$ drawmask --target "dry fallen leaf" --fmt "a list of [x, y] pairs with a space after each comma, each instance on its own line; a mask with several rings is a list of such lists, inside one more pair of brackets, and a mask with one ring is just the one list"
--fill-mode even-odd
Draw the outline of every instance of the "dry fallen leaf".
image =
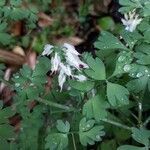
[[67, 43], [68, 43], [75, 46], [81, 44], [84, 40], [76, 36], [72, 36], [74, 37], [63, 38], [57, 39], [55, 41], [56, 43], [62, 45], [60, 44]]
[[38, 15], [39, 19], [38, 21], [38, 25], [41, 27], [46, 27], [52, 25], [53, 21], [53, 19], [49, 16], [46, 14], [42, 12], [41, 11]]
[[15, 46], [12, 51], [16, 54], [23, 56], [25, 56], [25, 53], [22, 47], [18, 46]]
[[18, 22], [14, 22], [11, 26], [11, 30], [10, 28], [11, 31], [10, 31], [13, 36], [20, 36], [22, 33], [23, 28], [23, 24], [22, 21], [16, 21]]

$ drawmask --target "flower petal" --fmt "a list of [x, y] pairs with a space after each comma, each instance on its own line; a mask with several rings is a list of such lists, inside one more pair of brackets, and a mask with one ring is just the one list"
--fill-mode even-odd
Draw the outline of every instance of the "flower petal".
[[61, 62], [60, 55], [59, 57], [58, 53], [55, 53], [54, 57], [51, 58], [51, 67], [52, 65], [51, 69], [52, 73], [58, 70], [60, 62]]
[[69, 65], [66, 66], [62, 63], [60, 63], [60, 69], [62, 69], [67, 76], [72, 76], [71, 69]]
[[63, 86], [66, 80], [66, 76], [64, 72], [62, 71], [64, 70], [61, 70], [59, 76], [58, 77], [58, 81], [60, 89], [61, 92], [62, 90]]
[[138, 24], [141, 24], [139, 23], [143, 20], [142, 19], [141, 17], [140, 19], [138, 14], [136, 14], [135, 10], [132, 11], [127, 14], [124, 14], [124, 19], [121, 19], [122, 22], [125, 27], [126, 25], [125, 29], [130, 32], [133, 32], [136, 28]]
[[51, 49], [55, 46], [48, 44], [47, 43], [44, 47], [44, 50], [41, 55], [47, 55], [47, 56], [51, 54], [53, 50]]
[[67, 43], [64, 43], [63, 47], [65, 48], [65, 51], [67, 51], [75, 55], [81, 55], [74, 49], [76, 48], [72, 45]]
[[78, 56], [73, 54], [69, 52], [67, 52], [66, 55], [66, 60], [69, 65], [74, 67], [79, 70], [82, 68], [88, 68], [88, 65], [81, 61], [79, 57]]

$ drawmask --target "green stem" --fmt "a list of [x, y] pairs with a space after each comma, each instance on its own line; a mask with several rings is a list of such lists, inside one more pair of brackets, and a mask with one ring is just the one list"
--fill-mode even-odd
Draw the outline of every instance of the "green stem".
[[107, 83], [108, 81], [109, 80], [115, 76], [116, 75], [112, 75], [108, 77], [106, 81]]
[[74, 135], [75, 134], [71, 133], [73, 142], [74, 150], [77, 150], [75, 140]]
[[150, 121], [150, 115], [143, 124], [143, 126], [146, 126]]
[[[68, 110], [56, 110], [55, 112], [55, 110], [51, 112], [51, 114], [55, 114], [60, 113], [68, 112]], [[73, 112], [79, 112], [81, 110], [72, 109]]]
[[138, 102], [138, 121], [140, 128], [142, 125], [142, 103], [140, 102]]
[[53, 102], [40, 98], [37, 98], [36, 101], [37, 101], [44, 104], [49, 106], [54, 107], [65, 110], [68, 112], [71, 111], [75, 111], [75, 108], [71, 108], [67, 106]]
[[127, 120], [125, 121], [128, 121], [133, 127], [134, 125], [134, 124], [129, 118], [129, 117], [120, 110], [118, 109], [117, 111], [125, 117], [123, 118]]
[[132, 116], [133, 117], [137, 120], [135, 121], [138, 121], [138, 117], [130, 111], [129, 112]]
[[103, 120], [103, 122], [111, 124], [124, 129], [129, 130], [131, 131], [131, 127], [129, 127], [120, 123], [107, 119], [101, 119], [102, 122]]

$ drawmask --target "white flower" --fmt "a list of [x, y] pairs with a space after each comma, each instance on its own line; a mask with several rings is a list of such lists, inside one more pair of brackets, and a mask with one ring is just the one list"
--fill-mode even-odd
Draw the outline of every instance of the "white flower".
[[63, 85], [64, 84], [66, 80], [66, 76], [63, 70], [60, 70], [60, 73], [58, 77], [58, 81], [60, 89], [60, 91], [62, 91]]
[[81, 61], [79, 57], [78, 56], [73, 54], [69, 52], [66, 52], [65, 56], [66, 54], [66, 61], [69, 65], [74, 67], [79, 70], [81, 69], [79, 68], [88, 68], [88, 65]]
[[74, 75], [74, 76], [78, 81], [82, 82], [87, 80], [86, 76], [82, 75]]
[[44, 50], [41, 55], [47, 55], [47, 56], [51, 54], [53, 50], [51, 49], [55, 46], [48, 44], [47, 43], [44, 47]]
[[132, 11], [127, 14], [124, 14], [124, 19], [121, 19], [121, 20], [124, 26], [125, 25], [126, 26], [125, 29], [130, 32], [133, 32], [136, 28], [138, 24], [141, 24], [139, 23], [143, 20], [142, 19], [141, 17], [140, 19], [138, 14], [136, 14], [135, 10]]
[[59, 57], [58, 53], [55, 53], [54, 57], [51, 58], [51, 66], [52, 64], [51, 69], [52, 73], [57, 71], [59, 67], [59, 65], [61, 61], [60, 57]]
[[62, 71], [68, 76], [72, 76], [71, 69], [69, 65], [65, 66], [63, 63], [60, 63], [59, 67], [60, 65], [60, 70], [64, 70]]
[[63, 46], [65, 53], [66, 51], [71, 53], [75, 55], [80, 55], [75, 49], [75, 47], [73, 45], [66, 43], [65, 42]]
[[81, 61], [78, 55], [80, 55], [76, 50], [74, 46], [70, 44], [66, 43], [64, 43], [63, 48], [65, 49], [63, 49], [65, 53], [66, 57], [66, 60], [69, 65], [74, 67], [78, 69], [79, 71], [80, 69], [81, 68], [88, 68], [88, 65]]

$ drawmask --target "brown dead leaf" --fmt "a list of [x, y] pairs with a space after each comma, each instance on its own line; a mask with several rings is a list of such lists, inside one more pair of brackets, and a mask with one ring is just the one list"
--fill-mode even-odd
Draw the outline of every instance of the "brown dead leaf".
[[20, 36], [22, 33], [23, 25], [22, 21], [16, 21], [18, 22], [14, 22], [12, 25], [10, 30], [12, 31], [10, 31], [13, 36]]
[[12, 65], [21, 65], [25, 63], [25, 57], [19, 55], [9, 51], [3, 50], [0, 49], [0, 61], [1, 61], [7, 64]]
[[46, 27], [52, 25], [53, 21], [53, 19], [49, 16], [46, 14], [42, 12], [41, 11], [38, 15], [39, 19], [38, 21], [38, 25], [41, 27]]
[[26, 61], [30, 68], [34, 69], [36, 64], [36, 60], [37, 62], [36, 58], [37, 56], [36, 52], [29, 51], [29, 52], [26, 58]]
[[15, 46], [12, 51], [16, 54], [23, 56], [25, 56], [25, 53], [22, 47], [18, 46]]
[[73, 36], [68, 38], [64, 38], [56, 39], [55, 41], [56, 43], [62, 45], [60, 44], [67, 43], [68, 43], [75, 46], [81, 44], [84, 40], [76, 36]]

